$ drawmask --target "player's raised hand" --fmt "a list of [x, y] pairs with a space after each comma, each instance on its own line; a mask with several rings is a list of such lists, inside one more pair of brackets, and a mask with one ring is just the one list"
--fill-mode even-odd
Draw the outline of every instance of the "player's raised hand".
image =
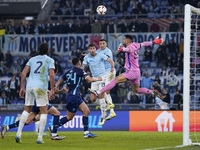
[[24, 98], [25, 93], [25, 89], [20, 89], [19, 96], [22, 98]]
[[152, 42], [155, 44], [162, 45], [163, 41], [163, 39], [161, 37], [159, 40], [159, 37], [155, 37], [157, 38]]
[[122, 51], [122, 47], [121, 42], [118, 47], [117, 52], [118, 52]]

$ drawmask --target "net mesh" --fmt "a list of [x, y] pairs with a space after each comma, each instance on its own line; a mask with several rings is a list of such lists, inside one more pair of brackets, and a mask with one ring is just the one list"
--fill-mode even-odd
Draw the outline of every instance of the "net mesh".
[[[200, 11], [198, 12], [193, 12], [192, 10], [191, 15], [191, 24], [190, 47], [190, 138], [192, 143], [200, 143]], [[188, 38], [186, 37], [185, 37], [186, 39]]]

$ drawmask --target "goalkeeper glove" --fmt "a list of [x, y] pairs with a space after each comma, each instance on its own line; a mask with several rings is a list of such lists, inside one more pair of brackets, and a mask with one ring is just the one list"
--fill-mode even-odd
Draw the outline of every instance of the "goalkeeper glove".
[[117, 53], [118, 52], [122, 51], [122, 49], [121, 42], [118, 47]]
[[155, 44], [162, 45], [163, 41], [163, 39], [161, 37], [160, 40], [158, 36], [153, 42]]

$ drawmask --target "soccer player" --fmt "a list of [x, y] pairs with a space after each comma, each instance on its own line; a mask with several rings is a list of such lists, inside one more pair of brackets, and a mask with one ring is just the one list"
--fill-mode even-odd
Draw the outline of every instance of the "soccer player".
[[[39, 107], [36, 106], [36, 102], [32, 109], [25, 123], [25, 125], [29, 125], [32, 121], [36, 122], [39, 121], [39, 118], [37, 119], [36, 115], [40, 113]], [[18, 121], [14, 123], [9, 125], [2, 125], [1, 129], [1, 133], [2, 139], [4, 139], [6, 132], [11, 129], [15, 128], [19, 126], [19, 121]], [[55, 107], [50, 104], [48, 106], [48, 114], [50, 114], [55, 117], [54, 118], [53, 124], [56, 124], [54, 123], [56, 120], [57, 117], [59, 121], [60, 113]], [[61, 140], [65, 138], [64, 136], [60, 136], [56, 134], [56, 135], [51, 137], [52, 140]]]
[[[106, 111], [110, 110], [110, 114], [106, 118], [106, 120], [109, 120], [115, 117], [116, 117], [116, 115], [114, 111], [114, 104], [112, 103], [112, 99], [110, 95], [110, 90], [106, 91], [105, 95], [105, 99], [107, 103]], [[113, 60], [113, 56], [112, 52], [107, 46], [107, 41], [105, 39], [101, 39], [99, 42], [99, 44], [100, 48], [97, 51], [97, 53], [100, 53], [105, 55], [112, 60]], [[105, 85], [106, 85], [111, 82], [112, 79], [115, 78], [116, 73], [115, 68], [113, 72], [111, 72], [111, 64], [109, 62], [105, 61], [106, 78]]]
[[74, 58], [72, 61], [72, 63], [74, 67], [66, 72], [56, 83], [56, 88], [60, 86], [59, 85], [65, 81], [69, 89], [68, 93], [66, 97], [66, 101], [67, 115], [61, 119], [60, 119], [58, 124], [51, 127], [48, 127], [48, 130], [51, 136], [55, 136], [53, 135], [57, 133], [57, 128], [58, 128], [63, 125], [67, 122], [73, 119], [77, 110], [79, 109], [83, 114], [83, 118], [82, 119], [84, 127], [84, 138], [93, 138], [97, 136], [98, 135], [93, 134], [88, 131], [88, 117], [90, 112], [89, 109], [85, 103], [82, 99], [79, 92], [79, 88], [82, 80], [82, 78], [84, 78], [89, 82], [101, 81], [103, 79], [101, 78], [95, 78], [87, 76], [87, 73], [84, 72], [83, 69], [80, 68], [81, 64], [81, 62], [79, 58]]
[[140, 48], [145, 46], [149, 46], [153, 44], [156, 44], [161, 45], [163, 41], [164, 40], [156, 38], [153, 42], [146, 42], [140, 43], [132, 42], [133, 38], [131, 35], [126, 35], [124, 36], [123, 45], [127, 47], [126, 48], [122, 48], [121, 44], [119, 45], [118, 52], [121, 51], [125, 52], [125, 68], [127, 69], [125, 73], [121, 74], [115, 78], [108, 84], [104, 87], [97, 91], [97, 90], [92, 88], [88, 90], [96, 96], [97, 96], [106, 91], [111, 89], [118, 83], [126, 82], [128, 80], [132, 83], [132, 87], [133, 93], [138, 93], [151, 94], [153, 93], [160, 98], [163, 99], [162, 94], [157, 91], [158, 90], [152, 90], [154, 91], [144, 88], [139, 88], [140, 86], [140, 70], [138, 62], [139, 60], [139, 56]]
[[[23, 99], [25, 94], [25, 108], [21, 116], [17, 133], [15, 137], [16, 142], [20, 144], [21, 140], [22, 129], [31, 111], [32, 107], [34, 104], [34, 100], [36, 100], [36, 105], [39, 107], [41, 115], [40, 116], [40, 126], [38, 138], [35, 142], [39, 144], [44, 143], [44, 142], [42, 138], [44, 130], [46, 124], [47, 114], [47, 108], [49, 103], [48, 94], [47, 96], [48, 78], [48, 74], [49, 74], [51, 89], [49, 93], [49, 98], [52, 99], [54, 98], [54, 83], [55, 79], [54, 72], [55, 67], [54, 64], [54, 60], [48, 56], [48, 45], [47, 43], [43, 43], [39, 45], [39, 55], [31, 58], [27, 63], [21, 75], [21, 87], [19, 95]], [[26, 89], [26, 96], [25, 93], [25, 81], [26, 75], [30, 70], [30, 74], [27, 82]]]
[[[98, 90], [105, 86], [106, 74], [105, 68], [104, 61], [108, 61], [110, 63], [111, 67], [111, 68], [110, 72], [113, 73], [114, 71], [114, 64], [113, 60], [112, 60], [105, 55], [96, 52], [96, 48], [94, 44], [89, 44], [88, 49], [89, 53], [84, 57], [83, 66], [83, 67], [87, 64], [88, 64], [93, 77], [102, 77], [102, 81], [94, 82], [92, 82], [91, 87], [93, 89]], [[105, 120], [106, 112], [106, 104], [104, 96], [105, 95], [105, 91], [99, 95], [99, 102], [101, 110], [102, 116], [101, 114], [101, 119], [99, 123], [99, 125], [103, 125], [105, 123], [106, 119]], [[91, 95], [91, 99], [93, 102], [97, 101], [98, 103], [97, 97], [92, 94]]]

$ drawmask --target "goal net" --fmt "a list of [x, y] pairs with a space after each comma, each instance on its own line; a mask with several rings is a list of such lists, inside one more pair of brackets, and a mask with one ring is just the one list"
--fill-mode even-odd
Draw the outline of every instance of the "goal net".
[[184, 29], [184, 80], [183, 84], [184, 88], [183, 95], [183, 145], [200, 145], [200, 9], [193, 7], [192, 6], [187, 4], [185, 7]]

